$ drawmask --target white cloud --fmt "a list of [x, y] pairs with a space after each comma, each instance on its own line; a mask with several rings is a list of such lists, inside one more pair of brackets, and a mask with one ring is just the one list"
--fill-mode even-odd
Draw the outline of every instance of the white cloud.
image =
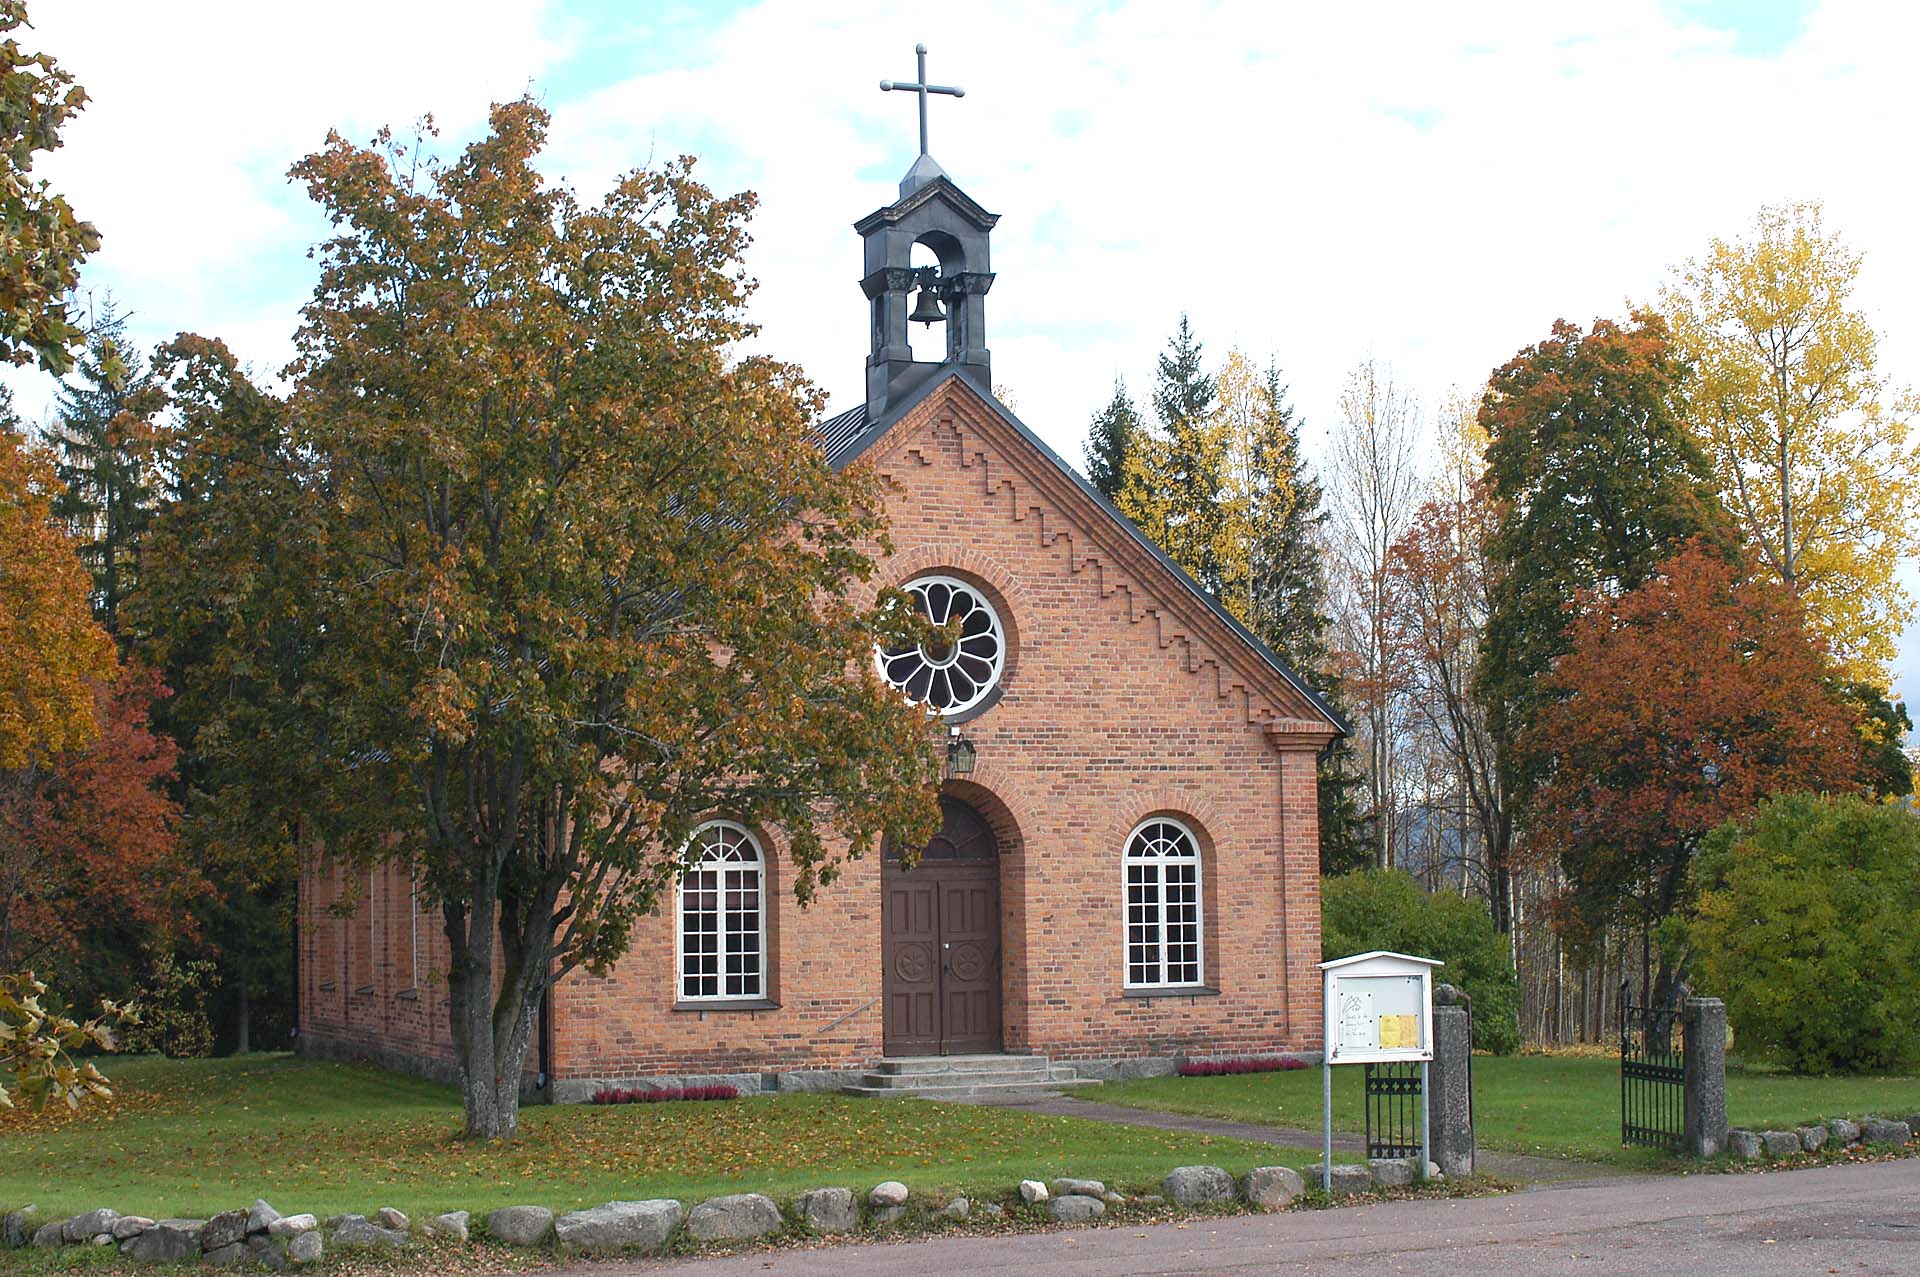
[[[1830, 224], [1868, 255], [1860, 298], [1881, 328], [1885, 368], [1897, 382], [1920, 384], [1920, 240], [1911, 234], [1911, 51], [1920, 41], [1920, 9], [1854, 0], [1819, 4], [1793, 44], [1771, 57], [1743, 57], [1734, 38], [1655, 0], [1596, 5], [1063, 4], [763, 4], [737, 12], [700, 45], [711, 59], [589, 86], [570, 80], [579, 48], [669, 16], [666, 5], [612, 18], [558, 4], [340, 2], [320, 10], [238, 3], [69, 5], [41, 3], [39, 42], [74, 67], [97, 98], [51, 171], [109, 237], [99, 270], [161, 334], [180, 327], [246, 334], [246, 356], [275, 367], [311, 277], [297, 255], [321, 228], [281, 175], [333, 125], [359, 135], [434, 108], [457, 137], [477, 128], [485, 104], [534, 82], [556, 114], [551, 168], [596, 195], [618, 170], [681, 150], [699, 153], [710, 184], [760, 192], [753, 257], [765, 346], [804, 365], [845, 407], [860, 396], [866, 331], [853, 220], [890, 199], [915, 150], [912, 100], [878, 92], [878, 79], [909, 77], [915, 40], [931, 44], [930, 74], [969, 93], [932, 103], [932, 150], [959, 183], [1003, 219], [995, 235], [988, 340], [1026, 419], [1069, 458], [1117, 372], [1141, 390], [1182, 309], [1216, 356], [1231, 343], [1279, 360], [1313, 429], [1330, 420], [1346, 370], [1368, 353], [1388, 361], [1432, 406], [1452, 387], [1469, 388], [1561, 316], [1585, 323], [1653, 295], [1671, 265], [1745, 226], [1762, 201], [1823, 197]], [[1920, 700], [1920, 634], [1908, 636], [1904, 689]]]

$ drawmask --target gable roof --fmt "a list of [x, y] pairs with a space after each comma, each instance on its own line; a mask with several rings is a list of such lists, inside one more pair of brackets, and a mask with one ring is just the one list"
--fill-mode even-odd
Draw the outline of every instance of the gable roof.
[[1127, 536], [1151, 555], [1185, 590], [1215, 615], [1248, 649], [1310, 703], [1343, 736], [1352, 730], [1344, 717], [1282, 659], [1256, 637], [1210, 593], [1127, 518], [1071, 464], [1064, 460], [997, 398], [962, 378], [958, 371], [931, 378], [877, 421], [870, 420], [865, 403], [827, 419], [816, 426], [816, 434], [828, 464], [837, 473], [855, 461], [919, 404], [952, 379], [960, 379], [967, 389], [990, 407], [1034, 449], [1070, 481]]

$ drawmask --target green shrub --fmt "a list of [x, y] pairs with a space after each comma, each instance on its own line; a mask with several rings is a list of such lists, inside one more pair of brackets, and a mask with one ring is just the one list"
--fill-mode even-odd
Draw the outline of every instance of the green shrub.
[[1459, 986], [1472, 1000], [1474, 1046], [1506, 1055], [1520, 1046], [1518, 984], [1507, 939], [1496, 932], [1485, 904], [1447, 891], [1428, 895], [1405, 873], [1389, 870], [1348, 874], [1322, 879], [1323, 954], [1329, 959], [1380, 949], [1444, 961], [1435, 981]]
[[1692, 872], [1698, 895], [1685, 931], [1693, 950], [1695, 992], [1725, 999], [1737, 1047], [1762, 1051], [1794, 1071], [1814, 1073], [1892, 1069], [1920, 1061], [1920, 820], [1903, 808], [1856, 798], [1792, 794], [1766, 800], [1750, 818], [1723, 826], [1708, 836]]
[[143, 985], [135, 998], [141, 1021], [125, 1033], [125, 1050], [134, 1053], [156, 1053], [175, 1059], [208, 1057], [212, 1053], [213, 1035], [206, 1004], [208, 992], [218, 984], [215, 963], [205, 960], [179, 961], [167, 954], [156, 959], [150, 980]]

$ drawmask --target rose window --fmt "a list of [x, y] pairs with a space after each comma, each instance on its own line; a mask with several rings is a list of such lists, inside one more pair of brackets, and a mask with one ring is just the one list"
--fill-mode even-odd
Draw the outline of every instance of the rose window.
[[910, 582], [903, 588], [913, 598], [922, 617], [934, 625], [952, 629], [952, 639], [933, 639], [922, 645], [903, 645], [877, 650], [876, 662], [882, 677], [916, 703], [923, 703], [944, 714], [957, 714], [978, 705], [998, 683], [1004, 664], [1006, 645], [1001, 620], [979, 590], [963, 581], [943, 576], [926, 576]]

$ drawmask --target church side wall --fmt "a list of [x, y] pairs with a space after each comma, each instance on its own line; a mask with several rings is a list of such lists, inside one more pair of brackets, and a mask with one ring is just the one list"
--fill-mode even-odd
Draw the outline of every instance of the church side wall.
[[[300, 1019], [297, 1046], [302, 1054], [335, 1059], [359, 1059], [444, 1081], [454, 1081], [455, 1073], [445, 974], [450, 958], [438, 909], [419, 908], [408, 875], [394, 868], [352, 869], [317, 855], [302, 868], [298, 929]], [[352, 916], [341, 917], [334, 906], [353, 896]]]

